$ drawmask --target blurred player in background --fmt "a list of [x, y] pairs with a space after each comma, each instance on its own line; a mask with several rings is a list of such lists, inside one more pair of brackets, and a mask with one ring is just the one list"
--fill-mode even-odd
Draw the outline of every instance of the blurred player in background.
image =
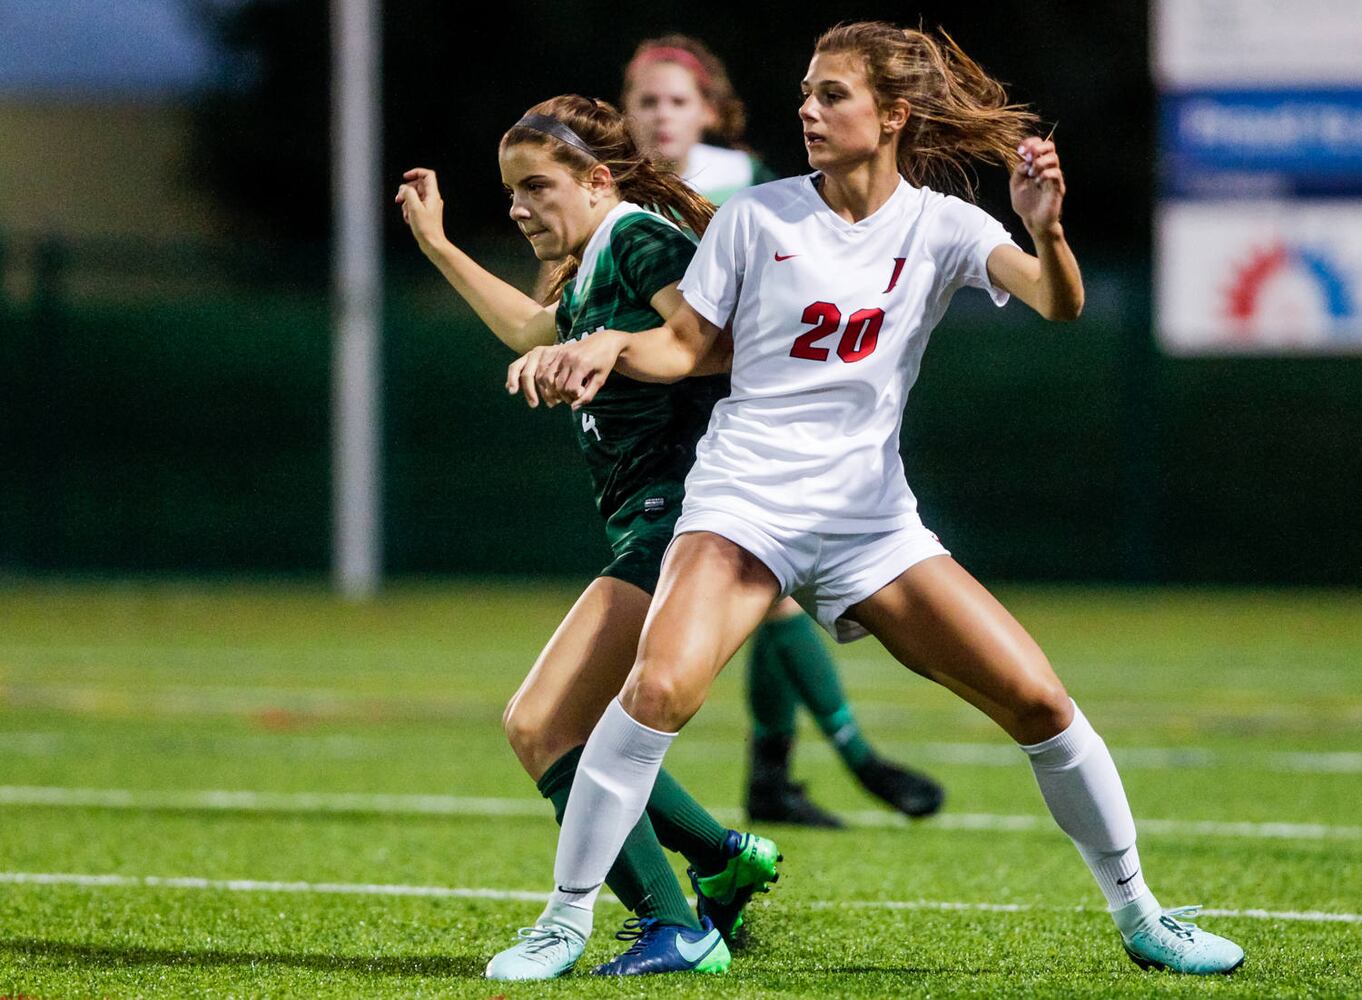
[[[545, 307], [485, 270], [449, 242], [444, 232], [438, 180], [430, 169], [408, 170], [396, 198], [421, 249], [500, 340], [520, 354], [602, 328], [645, 329], [658, 325], [682, 303], [676, 285], [694, 253], [694, 243], [671, 218], [702, 234], [714, 209], [669, 171], [657, 169], [637, 151], [619, 112], [606, 103], [570, 94], [538, 104], [504, 135], [499, 152], [502, 179], [511, 200], [510, 214], [541, 260], [559, 262], [550, 291], [553, 304]], [[548, 643], [505, 711], [504, 726], [512, 747], [560, 822], [585, 740], [627, 675], [681, 503], [683, 482], [715, 401], [728, 391], [728, 378], [722, 375], [667, 384], [619, 381], [590, 408], [572, 416], [576, 440], [589, 468], [614, 559], [586, 589]], [[628, 951], [595, 971], [613, 976], [661, 972], [723, 972], [731, 962], [728, 945], [747, 901], [776, 877], [777, 847], [767, 839], [728, 829], [714, 819], [664, 771], [659, 775], [646, 813], [635, 823], [607, 877], [613, 892], [636, 915], [618, 936], [634, 942]], [[494, 959], [486, 974], [497, 979], [549, 979], [571, 968], [559, 939], [526, 927], [517, 946]], [[688, 858], [700, 916], [692, 913], [660, 845]]]
[[[765, 184], [736, 196], [714, 217], [680, 286], [685, 301], [659, 329], [625, 334], [608, 331], [538, 353], [539, 398], [586, 407], [614, 372], [663, 381], [686, 376], [731, 335], [733, 393], [717, 406], [686, 484], [686, 498], [630, 677], [591, 735], [563, 822], [552, 894], [537, 926], [575, 941], [591, 932], [593, 900], [624, 832], [634, 823], [675, 733], [698, 711], [720, 669], [781, 597], [791, 593], [843, 642], [873, 633], [900, 663], [940, 683], [986, 715], [1021, 746], [1053, 817], [1073, 841], [1103, 894], [1128, 955], [1139, 965], [1196, 974], [1230, 973], [1244, 961], [1241, 947], [1192, 923], [1193, 907], [1164, 910], [1145, 881], [1131, 810], [1107, 746], [1077, 707], [1036, 643], [996, 599], [955, 561], [920, 519], [897, 449], [904, 406], [931, 333], [957, 289], [981, 288], [1001, 307], [1014, 294], [1047, 320], [1074, 320], [1083, 309], [1083, 283], [1060, 221], [1065, 185], [1055, 145], [1034, 135], [1036, 115], [1008, 101], [1005, 90], [948, 38], [872, 22], [838, 25], [819, 38], [804, 81], [799, 113], [811, 174]], [[1021, 250], [997, 221], [972, 203], [932, 188], [972, 193], [971, 170], [979, 161], [1009, 167], [1012, 207], [1030, 235], [1036, 254]], [[529, 365], [512, 364], [510, 386]]]
[[[944, 797], [940, 786], [926, 776], [890, 763], [876, 754], [863, 733], [842, 688], [837, 671], [811, 620], [788, 598], [779, 603], [753, 637], [748, 670], [747, 696], [752, 723], [751, 761], [744, 803], [750, 820], [840, 828], [840, 819], [811, 801], [789, 775], [797, 707], [802, 702], [862, 788], [897, 810], [915, 818], [937, 812]], [[637, 146], [659, 164], [677, 172], [689, 186], [717, 205], [749, 186], [777, 179], [744, 144], [746, 112], [730, 81], [724, 64], [701, 42], [687, 35], [674, 34], [641, 42], [625, 70], [621, 103]], [[707, 144], [704, 139], [719, 140], [723, 146]]]

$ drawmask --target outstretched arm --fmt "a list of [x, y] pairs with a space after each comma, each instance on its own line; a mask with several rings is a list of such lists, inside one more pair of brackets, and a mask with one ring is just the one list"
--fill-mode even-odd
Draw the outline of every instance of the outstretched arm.
[[1012, 205], [1028, 230], [1036, 249], [1036, 257], [1004, 243], [990, 253], [987, 263], [989, 278], [994, 284], [1019, 298], [1045, 318], [1053, 320], [1074, 320], [1081, 314], [1084, 302], [1084, 290], [1078, 264], [1066, 240], [1060, 219], [1065, 183], [1053, 142], [1031, 136], [1019, 148], [1022, 159], [1012, 173], [1010, 183]]
[[402, 208], [403, 216], [423, 252], [436, 266], [450, 284], [503, 343], [522, 355], [534, 347], [553, 343], [555, 336], [554, 315], [557, 304], [546, 307], [483, 268], [450, 242], [445, 234], [442, 221], [443, 205], [434, 171], [418, 167], [406, 172], [395, 200]]
[[728, 370], [732, 345], [719, 328], [695, 312], [673, 284], [659, 290], [650, 301], [653, 307], [664, 319], [664, 325], [644, 332], [600, 331], [577, 341], [535, 351], [510, 366], [506, 386], [510, 393], [522, 392], [532, 407], [541, 399], [551, 406], [568, 401], [575, 410], [591, 401], [614, 369], [639, 381], [674, 382], [691, 375], [712, 374]]

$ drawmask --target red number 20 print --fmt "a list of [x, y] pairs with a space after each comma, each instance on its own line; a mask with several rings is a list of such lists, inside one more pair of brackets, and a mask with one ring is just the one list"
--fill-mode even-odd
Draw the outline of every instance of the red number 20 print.
[[[842, 314], [835, 304], [817, 300], [804, 309], [802, 323], [813, 324], [813, 328], [797, 337], [790, 351], [791, 357], [821, 362], [829, 358], [829, 348], [816, 346], [818, 342], [837, 332], [841, 326]], [[838, 357], [845, 363], [853, 363], [863, 359], [874, 352], [884, 317], [883, 309], [875, 308], [858, 310], [849, 317], [836, 349]]]

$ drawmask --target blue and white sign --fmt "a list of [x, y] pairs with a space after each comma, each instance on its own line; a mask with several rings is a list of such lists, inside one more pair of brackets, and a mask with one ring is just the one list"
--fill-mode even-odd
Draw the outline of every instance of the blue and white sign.
[[1161, 339], [1166, 349], [1175, 354], [1238, 353], [1362, 353], [1362, 201], [1257, 200], [1207, 201], [1178, 200], [1164, 203], [1157, 216], [1158, 264], [1155, 277]]
[[1168, 94], [1162, 102], [1161, 139], [1164, 191], [1174, 195], [1197, 196], [1206, 192], [1222, 198], [1226, 192], [1227, 175], [1253, 175], [1244, 181], [1249, 191], [1255, 190], [1254, 180], [1267, 179], [1255, 189], [1305, 195], [1362, 193], [1362, 89], [1350, 90], [1194, 92]]
[[1159, 340], [1170, 353], [1362, 352], [1362, 48], [1362, 0], [1157, 0], [1152, 10], [1155, 74], [1161, 86], [1159, 205], [1156, 232], [1155, 314]]

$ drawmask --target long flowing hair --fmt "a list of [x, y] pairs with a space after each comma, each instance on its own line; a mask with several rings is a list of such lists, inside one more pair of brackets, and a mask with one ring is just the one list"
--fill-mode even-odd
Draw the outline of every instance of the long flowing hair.
[[902, 98], [910, 104], [910, 114], [898, 146], [897, 163], [900, 174], [911, 184], [952, 192], [973, 200], [977, 183], [974, 164], [982, 161], [1011, 169], [1019, 159], [1017, 146], [1037, 129], [1039, 118], [1029, 107], [1011, 102], [1002, 83], [990, 76], [943, 30], [936, 35], [883, 22], [843, 23], [825, 32], [816, 42], [815, 53], [849, 53], [858, 56], [880, 107]]
[[[515, 125], [502, 136], [500, 150], [525, 143], [547, 149], [553, 159], [583, 179], [599, 163], [609, 167], [620, 198], [653, 209], [675, 220], [700, 236], [713, 216], [716, 206], [686, 186], [675, 173], [660, 169], [639, 151], [629, 132], [624, 116], [609, 102], [576, 95], [561, 95], [535, 105], [526, 113], [550, 116], [568, 127], [596, 153], [595, 157], [560, 139], [525, 126]], [[557, 297], [581, 264], [577, 257], [568, 256], [553, 273], [548, 290], [549, 301]]]

